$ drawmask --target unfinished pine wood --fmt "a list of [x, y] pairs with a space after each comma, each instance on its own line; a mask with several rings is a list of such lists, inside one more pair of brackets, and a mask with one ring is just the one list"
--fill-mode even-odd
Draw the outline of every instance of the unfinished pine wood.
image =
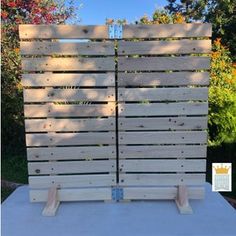
[[59, 188], [68, 188], [89, 187], [102, 187], [114, 185], [116, 181], [116, 175], [114, 174], [97, 174], [93, 175], [67, 175], [61, 176], [63, 175], [57, 176], [30, 176], [29, 179], [29, 184], [31, 188], [48, 188], [52, 186], [55, 186]]
[[201, 100], [207, 100], [208, 98], [208, 88], [183, 88], [178, 88], [127, 88], [120, 88], [118, 92], [118, 100], [121, 101], [140, 101], [144, 100], [157, 101], [183, 101], [194, 100], [192, 101]]
[[20, 38], [23, 39], [77, 39], [94, 39], [98, 38], [99, 39], [108, 38], [108, 26], [106, 25], [83, 25], [85, 26], [77, 25], [19, 25], [19, 30]]
[[103, 104], [91, 104], [87, 102], [81, 105], [68, 105], [55, 104], [45, 105], [24, 105], [24, 114], [26, 118], [33, 117], [86, 117], [96, 117], [111, 116], [115, 116], [115, 103]]
[[75, 161], [53, 162], [29, 162], [28, 165], [28, 169], [29, 175], [35, 175], [54, 174], [69, 174], [90, 173], [98, 173], [115, 172], [116, 170], [115, 164], [115, 160], [99, 160], [95, 161]]
[[42, 74], [23, 74], [22, 77], [22, 85], [25, 86], [31, 87], [50, 86], [79, 86], [92, 87], [111, 86], [115, 86], [115, 77], [114, 73], [110, 72], [109, 73], [93, 74], [86, 74], [60, 73], [54, 74], [53, 72], [50, 76], [46, 73]]
[[[61, 201], [98, 201], [111, 200], [111, 189], [110, 187], [108, 188], [85, 188], [77, 189], [73, 188], [69, 189], [59, 189], [58, 192], [58, 200]], [[30, 190], [30, 201], [33, 202], [43, 202], [47, 201], [47, 190]]]
[[189, 185], [200, 185], [205, 183], [205, 174], [153, 174], [125, 174], [121, 173], [120, 176], [120, 185], [123, 186], [152, 186], [157, 186], [174, 185], [178, 185], [182, 184]]
[[115, 133], [113, 132], [106, 132], [102, 133], [98, 132], [100, 133], [60, 133], [38, 134], [26, 134], [26, 145], [29, 146], [38, 146], [67, 145], [88, 145], [109, 144], [115, 144]]
[[188, 37], [211, 37], [212, 31], [211, 24], [189, 23], [187, 24], [163, 24], [145, 25], [141, 24], [137, 25], [124, 25], [123, 28], [123, 38], [164, 38], [169, 37], [173, 38]]
[[[173, 200], [177, 198], [177, 191], [178, 191], [177, 187], [124, 187], [123, 191], [124, 193], [124, 199], [143, 200], [148, 200], [169, 199]], [[204, 191], [205, 193], [204, 187], [189, 187], [188, 191], [188, 195], [189, 199], [203, 199], [204, 197]]]
[[176, 71], [181, 70], [201, 70], [205, 69], [205, 70], [210, 68], [210, 58], [208, 57], [186, 56], [180, 56], [178, 57], [144, 57], [140, 58], [128, 57], [119, 57], [118, 60], [118, 70], [121, 71], [159, 71], [172, 70]]
[[164, 54], [179, 54], [200, 53], [210, 53], [211, 49], [211, 41], [209, 40], [199, 40], [181, 39], [183, 40], [161, 41], [141, 41], [137, 42], [129, 41], [119, 41], [118, 44], [118, 55], [143, 55]]
[[147, 172], [145, 173], [152, 172], [205, 172], [206, 166], [206, 161], [207, 160], [204, 159], [200, 160], [121, 160], [119, 163], [121, 170], [121, 172]]
[[118, 121], [119, 129], [120, 131], [127, 130], [179, 130], [206, 129], [207, 127], [207, 117], [170, 117], [160, 118], [162, 117], [154, 118], [151, 117], [147, 118], [119, 118]]
[[103, 55], [114, 55], [115, 53], [114, 47], [114, 43], [110, 41], [102, 42], [78, 42], [74, 43], [68, 42], [34, 42], [30, 41], [32, 42], [20, 42], [21, 54], [22, 55], [45, 55], [43, 56], [52, 55]]
[[114, 58], [81, 58], [54, 58], [47, 57], [43, 58], [22, 58], [22, 70], [25, 71], [50, 71], [48, 72], [55, 71], [114, 71], [115, 67]]
[[207, 132], [205, 131], [168, 131], [150, 132], [144, 131], [146, 132], [139, 131], [141, 132], [120, 132], [119, 135], [119, 143], [122, 144], [206, 144], [207, 140]]
[[165, 73], [161, 72], [143, 73], [125, 73], [119, 72], [118, 75], [118, 85], [121, 86], [174, 86], [195, 85], [208, 85], [209, 83], [209, 72], [179, 72]]
[[109, 117], [110, 118], [98, 119], [54, 119], [50, 121], [51, 120], [45, 119], [26, 119], [25, 122], [25, 128], [26, 132], [37, 132], [66, 131], [114, 131], [115, 129], [115, 118]]
[[116, 147], [111, 145], [112, 146], [100, 146], [78, 147], [49, 147], [31, 148], [27, 148], [27, 156], [29, 161], [34, 161], [53, 160], [69, 160], [84, 159], [88, 160], [99, 159], [106, 159], [115, 158], [116, 156]]
[[183, 102], [179, 102], [177, 103], [151, 103], [129, 104], [118, 104], [118, 111], [120, 116], [155, 116], [162, 115], [160, 116], [180, 115], [207, 115], [208, 111], [208, 103], [206, 102], [197, 102], [193, 103]]
[[82, 89], [80, 88], [76, 89], [72, 88], [64, 89], [59, 89], [48, 88], [44, 89], [24, 89], [24, 101], [27, 102], [62, 102], [69, 101], [67, 102], [82, 101], [115, 101], [115, 90], [114, 88], [102, 89]]
[[140, 158], [144, 159], [149, 158], [204, 158], [206, 157], [207, 147], [206, 145], [174, 145], [152, 146], [125, 146], [121, 145], [119, 148], [119, 157], [120, 159], [129, 158], [136, 159]]

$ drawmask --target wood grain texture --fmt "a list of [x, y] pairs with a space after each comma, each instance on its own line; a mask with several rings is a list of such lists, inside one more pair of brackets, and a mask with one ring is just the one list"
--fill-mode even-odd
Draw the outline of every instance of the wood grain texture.
[[24, 111], [25, 117], [92, 117], [111, 116], [115, 116], [115, 104], [111, 103], [107, 104], [92, 104], [84, 105], [86, 104], [80, 105], [58, 105], [54, 104], [46, 105], [25, 105], [24, 107]]
[[[27, 157], [29, 161], [40, 161], [49, 160], [53, 161], [58, 160], [77, 160], [83, 159], [87, 160], [100, 159], [111, 159], [111, 158], [115, 159], [116, 157], [116, 147], [112, 145], [108, 145], [110, 146], [100, 146], [78, 147], [49, 147], [31, 148], [27, 148]], [[201, 150], [199, 150], [199, 155], [201, 155]]]
[[118, 44], [118, 55], [148, 55], [169, 54], [179, 54], [200, 53], [210, 53], [211, 49], [211, 41], [209, 40], [196, 40], [182, 39], [184, 40], [162, 41], [141, 41], [137, 42], [127, 41], [119, 41]]
[[114, 73], [109, 72], [111, 73], [91, 74], [78, 74], [68, 73], [53, 74], [53, 73], [49, 75], [47, 73], [41, 74], [23, 74], [22, 77], [22, 85], [25, 86], [33, 87], [50, 86], [81, 86], [92, 87], [111, 86], [115, 86], [115, 77]]
[[24, 101], [27, 102], [63, 102], [68, 101], [72, 102], [77, 101], [115, 101], [115, 90], [114, 88], [102, 89], [80, 89], [82, 88], [76, 89], [69, 89], [71, 88], [65, 89], [59, 89], [47, 88], [45, 89], [24, 89]]
[[115, 67], [114, 58], [52, 58], [48, 57], [48, 58], [44, 57], [46, 58], [22, 58], [22, 70], [25, 71], [58, 71], [114, 71]]
[[75, 43], [65, 42], [20, 42], [21, 55], [45, 55], [43, 56], [52, 55], [105, 55], [114, 55], [115, 53], [114, 47], [114, 43], [110, 41], [111, 42], [107, 41], [108, 42], [79, 42]]
[[115, 160], [99, 160], [95, 161], [75, 161], [53, 162], [32, 162], [28, 163], [28, 169], [29, 175], [34, 175], [53, 174], [69, 174], [90, 173], [98, 173], [115, 172], [116, 169], [115, 164]]
[[48, 132], [57, 131], [55, 132], [62, 131], [94, 131], [114, 131], [115, 129], [115, 118], [109, 117], [111, 118], [97, 119], [51, 119], [53, 120], [45, 119], [26, 119], [25, 122], [25, 128], [26, 132]]
[[118, 86], [122, 87], [123, 86], [174, 86], [195, 85], [208, 85], [209, 83], [209, 72], [180, 72], [164, 73], [160, 72], [144, 73], [124, 73], [120, 72], [119, 74], [118, 72]]
[[212, 31], [212, 29], [211, 24], [189, 23], [187, 24], [167, 24], [145, 25], [124, 25], [123, 32], [123, 38], [163, 38], [170, 37], [174, 38], [187, 37], [211, 37]]
[[97, 39], [108, 38], [108, 26], [106, 25], [87, 25], [82, 26], [76, 25], [19, 25], [19, 34], [21, 39], [75, 39]]
[[120, 88], [118, 91], [118, 100], [121, 101], [141, 101], [145, 100], [154, 101], [186, 101], [191, 100], [195, 101], [202, 100], [207, 100], [208, 98], [208, 88], [183, 88], [178, 88], [127, 88]]
[[206, 102], [197, 102], [193, 103], [183, 102], [179, 102], [177, 103], [160, 103], [156, 104], [154, 103], [132, 104], [122, 104], [122, 103], [118, 105], [119, 109], [119, 114], [121, 117], [124, 116], [155, 116], [162, 115], [160, 116], [179, 115], [207, 115], [208, 111], [208, 103]]
[[139, 131], [141, 132], [120, 132], [119, 135], [119, 143], [122, 144], [206, 144], [207, 140], [207, 132], [205, 131], [169, 131], [149, 132], [145, 132]]
[[141, 58], [125, 57], [119, 57], [118, 60], [118, 70], [121, 71], [154, 71], [175, 70], [175, 71], [182, 70], [198, 70], [209, 69], [210, 67], [210, 58], [208, 57], [186, 56], [181, 56], [177, 57], [146, 57]]
[[89, 145], [110, 144], [115, 144], [115, 133], [113, 132], [106, 132], [104, 133], [59, 133], [37, 134], [26, 134], [26, 145], [29, 146], [50, 146], [69, 145]]

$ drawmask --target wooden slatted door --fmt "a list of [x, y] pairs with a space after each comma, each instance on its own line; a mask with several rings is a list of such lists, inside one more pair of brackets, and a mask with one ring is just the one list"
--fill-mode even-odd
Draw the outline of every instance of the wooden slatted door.
[[204, 189], [200, 186], [205, 183], [206, 153], [207, 136], [208, 92], [210, 59], [209, 54], [211, 50], [211, 26], [207, 24], [179, 24], [175, 25], [142, 25], [124, 26], [123, 39], [118, 42], [118, 99], [119, 115], [118, 119], [119, 141], [119, 185], [123, 187], [124, 199], [178, 199], [178, 186], [188, 186], [188, 198], [193, 199], [203, 198]]
[[116, 179], [115, 100], [115, 79], [114, 42], [108, 40], [108, 26], [69, 26], [21, 25], [20, 29], [22, 64], [22, 81], [24, 88], [24, 103], [26, 139], [28, 162], [30, 194], [30, 200], [33, 202], [48, 201], [48, 189], [54, 187], [58, 189], [57, 200], [62, 201], [93, 200], [111, 200], [111, 186], [116, 185]]

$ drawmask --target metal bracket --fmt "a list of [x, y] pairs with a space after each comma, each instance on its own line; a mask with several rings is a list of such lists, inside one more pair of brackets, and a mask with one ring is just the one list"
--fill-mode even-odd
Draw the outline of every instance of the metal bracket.
[[112, 24], [110, 25], [109, 26], [109, 30], [108, 28], [109, 34], [109, 38], [112, 39], [121, 39], [122, 37], [123, 32], [123, 28], [122, 25]]
[[112, 189], [112, 200], [118, 201], [123, 200], [123, 188], [115, 187], [113, 188]]

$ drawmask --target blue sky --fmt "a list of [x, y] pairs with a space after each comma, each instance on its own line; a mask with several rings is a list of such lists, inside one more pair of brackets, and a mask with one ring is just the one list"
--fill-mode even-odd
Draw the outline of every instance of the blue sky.
[[131, 23], [138, 19], [145, 14], [150, 15], [150, 17], [156, 8], [160, 8], [166, 5], [167, 1], [163, 0], [118, 0], [114, 1], [110, 0], [75, 0], [77, 7], [81, 4], [83, 5], [79, 10], [78, 14], [81, 19], [80, 24], [104, 24], [106, 18], [121, 19], [126, 18], [130, 24]]

